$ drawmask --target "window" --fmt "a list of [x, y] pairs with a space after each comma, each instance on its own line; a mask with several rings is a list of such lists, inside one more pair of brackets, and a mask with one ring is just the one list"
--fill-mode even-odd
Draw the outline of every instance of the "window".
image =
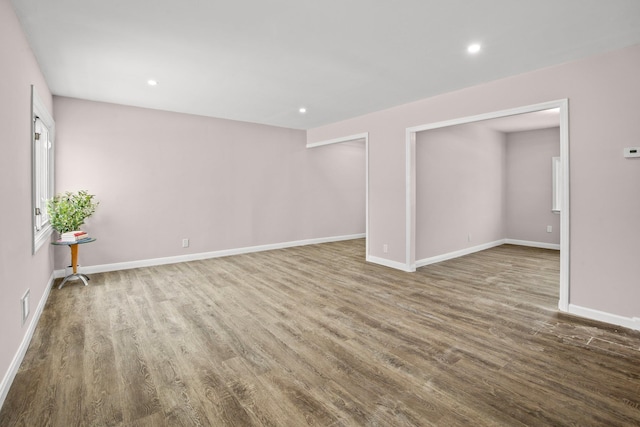
[[54, 140], [55, 124], [51, 115], [47, 110], [32, 86], [32, 131], [31, 135], [32, 151], [32, 212], [33, 234], [33, 254], [50, 238], [53, 231], [47, 212], [47, 201], [53, 197], [54, 185]]

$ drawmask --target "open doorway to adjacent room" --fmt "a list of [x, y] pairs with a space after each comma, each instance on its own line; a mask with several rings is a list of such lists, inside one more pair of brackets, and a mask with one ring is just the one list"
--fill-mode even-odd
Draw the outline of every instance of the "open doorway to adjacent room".
[[348, 218], [354, 225], [350, 229], [358, 228], [357, 224], [361, 223], [360, 227], [364, 233], [357, 233], [365, 236], [365, 255], [369, 255], [368, 237], [369, 223], [369, 175], [368, 146], [368, 132], [324, 141], [307, 144], [307, 148], [325, 151], [332, 154], [335, 161], [335, 166], [342, 172], [344, 179], [336, 176], [332, 177], [340, 187], [349, 186], [351, 197], [345, 200], [343, 206], [325, 207], [328, 209], [349, 211]]
[[569, 286], [568, 263], [569, 259], [568, 104], [567, 99], [425, 125], [407, 129], [407, 269], [413, 271], [418, 267], [462, 256], [506, 243], [560, 250], [559, 309], [566, 312], [568, 305]]

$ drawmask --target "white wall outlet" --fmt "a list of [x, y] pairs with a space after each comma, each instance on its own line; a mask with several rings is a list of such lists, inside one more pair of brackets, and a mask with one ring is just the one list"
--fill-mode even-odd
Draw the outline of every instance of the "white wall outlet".
[[182, 238], [182, 247], [184, 248], [188, 248], [189, 246], [189, 240], [188, 238], [184, 238], [183, 240]]
[[624, 157], [627, 158], [636, 158], [640, 157], [640, 147], [626, 147], [628, 148], [624, 148]]
[[24, 325], [30, 313], [30, 290], [28, 289], [21, 299], [21, 305], [22, 321], [22, 325]]
[[468, 242], [471, 242], [472, 240], [472, 236], [469, 232], [468, 237]]
[[388, 244], [383, 244], [383, 251], [384, 253], [388, 253]]
[[553, 229], [554, 228], [550, 225], [548, 225], [547, 228], [547, 233], [552, 233]]

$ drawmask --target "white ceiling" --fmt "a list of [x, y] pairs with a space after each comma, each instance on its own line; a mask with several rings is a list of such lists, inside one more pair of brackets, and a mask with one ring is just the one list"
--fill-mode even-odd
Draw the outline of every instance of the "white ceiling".
[[[11, 0], [18, 15], [52, 92], [58, 95], [302, 129], [307, 129], [469, 86], [619, 48], [640, 43], [640, 0], [233, 0]], [[482, 42], [482, 52], [472, 57], [465, 49], [470, 42]], [[147, 86], [147, 79], [158, 79], [158, 87]], [[306, 115], [297, 112], [302, 105], [308, 109]]]

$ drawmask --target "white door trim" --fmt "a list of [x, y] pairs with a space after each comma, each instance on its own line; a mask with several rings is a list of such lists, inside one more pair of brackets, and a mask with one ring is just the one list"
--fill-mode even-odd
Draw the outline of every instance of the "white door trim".
[[405, 156], [406, 160], [406, 271], [416, 271], [415, 237], [416, 229], [415, 223], [416, 209], [415, 205], [416, 195], [416, 161], [415, 157], [416, 133], [423, 131], [503, 117], [556, 108], [560, 108], [560, 158], [562, 173], [561, 194], [562, 208], [560, 214], [560, 284], [558, 308], [562, 311], [567, 312], [569, 308], [570, 282], [569, 261], [570, 244], [569, 239], [569, 146], [568, 99], [561, 99], [552, 101], [482, 114], [406, 128]]

